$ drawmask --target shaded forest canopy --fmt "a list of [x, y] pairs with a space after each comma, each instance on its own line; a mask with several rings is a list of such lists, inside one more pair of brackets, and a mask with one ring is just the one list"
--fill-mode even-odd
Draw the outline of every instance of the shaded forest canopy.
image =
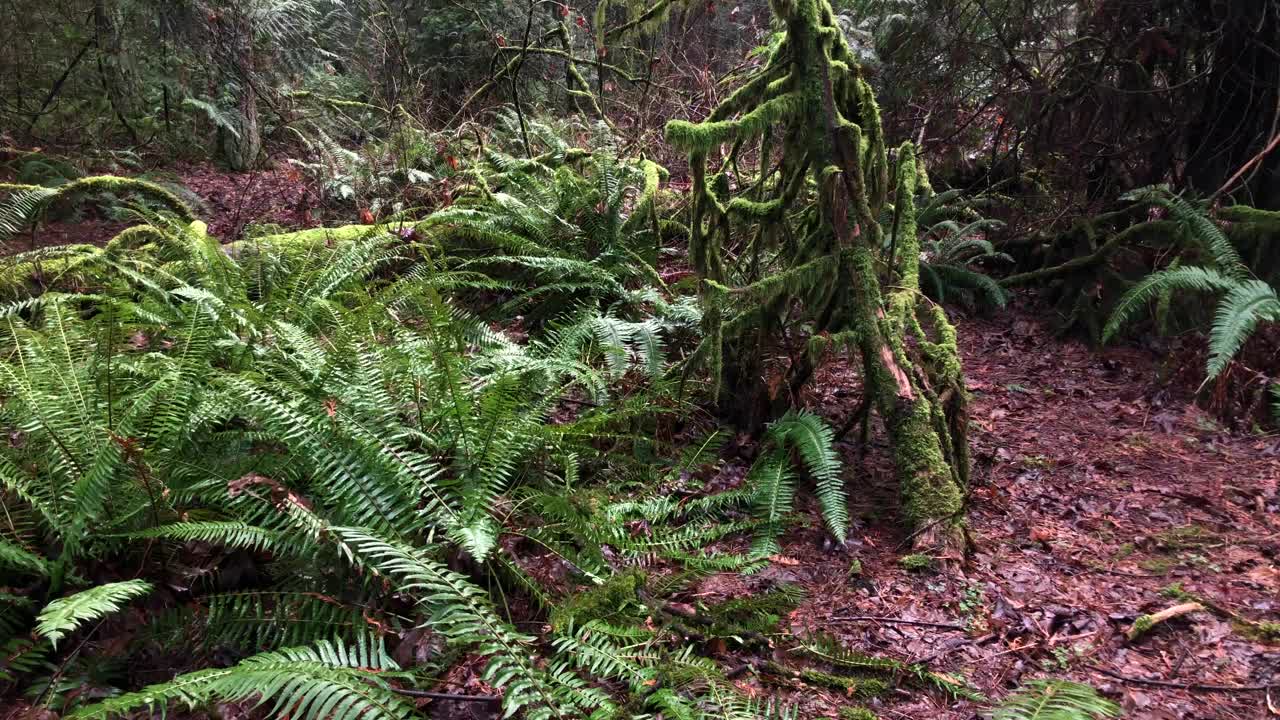
[[609, 718], [1255, 718], [1280, 707], [1280, 440], [1280, 2], [973, 0], [6, 0], [0, 13], [0, 430], [0, 718]]

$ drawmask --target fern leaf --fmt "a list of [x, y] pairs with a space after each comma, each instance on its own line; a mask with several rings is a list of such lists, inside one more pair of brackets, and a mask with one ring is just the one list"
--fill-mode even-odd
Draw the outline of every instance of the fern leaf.
[[43, 558], [0, 536], [0, 566], [5, 566], [16, 570], [43, 576], [48, 574], [48, 562]]
[[818, 498], [822, 509], [823, 519], [833, 536], [841, 543], [846, 539], [849, 521], [842, 469], [842, 464], [834, 446], [834, 432], [819, 416], [809, 413], [792, 411], [770, 426], [769, 436], [780, 444], [788, 444], [798, 452], [806, 469], [816, 482]]
[[182, 106], [200, 111], [218, 128], [230, 134], [237, 140], [241, 139], [240, 128], [243, 122], [237, 111], [226, 111], [209, 102], [192, 97], [187, 97], [182, 102]]
[[47, 638], [55, 645], [61, 639], [87, 621], [97, 619], [119, 610], [128, 601], [149, 593], [154, 587], [141, 579], [101, 585], [71, 596], [52, 601], [41, 612], [38, 617], [37, 634]]
[[1148, 302], [1171, 290], [1182, 290], [1208, 293], [1227, 292], [1236, 287], [1237, 281], [1215, 269], [1193, 266], [1186, 266], [1160, 271], [1146, 277], [1124, 295], [1114, 310], [1104, 329], [1103, 340], [1110, 341], [1123, 326], [1135, 318]]
[[272, 704], [266, 716], [296, 718], [300, 720], [404, 720], [414, 714], [414, 706], [394, 693], [384, 677], [396, 669], [385, 653], [367, 643], [351, 648], [322, 642], [314, 648], [296, 648], [256, 655], [233, 667], [203, 670], [179, 676], [170, 682], [156, 685], [82, 708], [66, 717], [70, 720], [103, 720], [125, 716], [145, 707], [153, 715], [163, 715], [168, 704], [177, 702], [191, 708], [216, 701], [237, 702], [257, 698], [259, 705]]
[[989, 715], [992, 720], [1093, 720], [1097, 718], [1107, 718], [1120, 717], [1120, 708], [1114, 703], [1100, 696], [1095, 689], [1089, 686], [1061, 680], [1036, 680], [1027, 683], [1024, 689], [1007, 699]]
[[1220, 303], [1211, 331], [1207, 371], [1209, 380], [1218, 377], [1248, 339], [1259, 323], [1266, 321], [1280, 321], [1280, 301], [1274, 288], [1260, 280], [1246, 280], [1230, 290]]

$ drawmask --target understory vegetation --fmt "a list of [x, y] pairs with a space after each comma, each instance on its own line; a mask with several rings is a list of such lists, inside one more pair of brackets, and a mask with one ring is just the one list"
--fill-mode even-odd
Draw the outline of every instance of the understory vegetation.
[[[1122, 716], [1116, 690], [1079, 682], [1057, 614], [1040, 623], [962, 576], [976, 550], [968, 514], [995, 493], [981, 479], [1008, 456], [974, 450], [991, 425], [975, 408], [956, 318], [1001, 322], [1008, 305], [1032, 306], [1054, 330], [1092, 344], [1152, 344], [1193, 379], [1188, 394], [1237, 431], [1267, 438], [1280, 420], [1277, 143], [1271, 136], [1222, 142], [1211, 159], [1197, 142], [1227, 131], [1199, 106], [1177, 133], [1154, 117], [1104, 118], [1105, 88], [1170, 100], [1193, 64], [1173, 41], [1185, 40], [1216, 76], [1221, 57], [1253, 58], [1254, 45], [1218, 47], [1240, 20], [1229, 13], [1215, 33], [1184, 20], [1111, 44], [1138, 53], [1129, 63], [1089, 48], [1136, 22], [1123, 2], [1110, 18], [1070, 3], [973, 5], [818, 0], [470, 3], [70, 0], [29, 9], [35, 22], [67, 28], [62, 40], [0, 50], [0, 68], [26, 71], [0, 99], [0, 430], [0, 697], [34, 718], [232, 717], [325, 720], [431, 717], [800, 719], [814, 715], [800, 695], [819, 689], [848, 720], [895, 716], [892, 701], [910, 696], [999, 720], [1077, 720]], [[871, 647], [804, 617], [800, 607], [821, 603], [797, 549], [840, 562], [847, 584], [880, 596], [857, 557], [874, 522], [891, 526], [898, 568], [932, 591], [957, 581], [963, 625], [852, 613], [848, 619], [960, 631], [964, 641], [930, 655], [885, 641]], [[1026, 625], [1048, 639], [995, 688], [939, 666], [947, 652], [997, 637], [990, 623]], [[248, 190], [197, 193], [174, 159], [220, 163], [219, 176], [278, 182], [265, 210], [241, 212]], [[1097, 155], [1046, 146], [1063, 125], [1091, 122], [1104, 134], [1130, 131], [1139, 147], [1123, 174], [1110, 135]], [[1218, 87], [1233, 109], [1250, 92], [1280, 109], [1273, 67]], [[1211, 612], [1265, 639], [1270, 624], [1196, 598], [1192, 612]], [[1050, 548], [1047, 532], [1034, 529], [1017, 553]], [[1172, 161], [1150, 146], [1163, 133], [1181, 142]], [[1025, 456], [1019, 484], [1048, 465]], [[1259, 124], [1250, 105], [1238, 132]]]

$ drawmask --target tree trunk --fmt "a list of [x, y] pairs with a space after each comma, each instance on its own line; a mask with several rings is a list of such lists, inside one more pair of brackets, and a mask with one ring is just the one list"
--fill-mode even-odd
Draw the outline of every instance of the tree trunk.
[[238, 133], [220, 131], [223, 158], [231, 169], [238, 172], [252, 169], [256, 166], [261, 150], [261, 133], [258, 116], [258, 99], [256, 85], [256, 61], [253, 46], [253, 30], [247, 18], [239, 18], [235, 24], [234, 35], [235, 50], [233, 55], [234, 73], [238, 82], [238, 96], [236, 100], [236, 121]]

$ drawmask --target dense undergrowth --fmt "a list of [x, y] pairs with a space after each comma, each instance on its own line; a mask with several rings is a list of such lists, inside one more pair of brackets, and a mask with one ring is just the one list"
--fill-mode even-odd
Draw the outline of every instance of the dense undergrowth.
[[[946, 303], [976, 312], [1005, 305], [1013, 288], [1041, 285], [1070, 326], [1086, 325], [1100, 341], [1136, 324], [1164, 334], [1208, 323], [1207, 378], [1249, 372], [1264, 395], [1275, 381], [1242, 363], [1251, 335], [1280, 317], [1265, 241], [1276, 233], [1275, 213], [1196, 202], [1159, 188], [1126, 194], [1117, 210], [1020, 252], [999, 242], [1001, 196], [934, 187], [915, 143], [888, 147], [875, 95], [826, 0], [776, 0], [777, 31], [748, 78], [700, 123], [671, 122], [666, 136], [689, 159], [690, 195], [667, 189], [668, 169], [618, 137], [600, 105], [605, 67], [598, 54], [596, 93], [566, 54], [574, 100], [597, 110], [593, 124], [535, 120], [516, 102], [488, 128], [429, 132], [403, 109], [296, 92], [289, 98], [360, 116], [362, 147], [349, 150], [319, 120], [288, 128], [306, 154], [289, 165], [328, 211], [360, 215], [362, 224], [302, 229], [256, 226], [237, 239], [211, 236], [188, 195], [161, 178], [86, 174], [44, 152], [12, 152], [13, 182], [0, 185], [0, 239], [16, 251], [41, 222], [92, 206], [131, 227], [98, 242], [13, 252], [0, 265], [0, 512], [0, 694], [74, 719], [135, 716], [235, 702], [284, 718], [410, 718], [424, 700], [488, 704], [527, 718], [793, 718], [796, 710], [777, 698], [754, 696], [736, 681], [745, 673], [842, 692], [844, 717], [866, 720], [881, 695], [903, 689], [989, 705], [966, 681], [899, 658], [868, 654], [787, 622], [803, 591], [785, 582], [761, 581], [759, 594], [705, 605], [690, 593], [712, 573], [755, 574], [782, 559], [779, 537], [800, 521], [796, 500], [811, 493], [829, 546], [845, 545], [852, 475], [836, 443], [861, 423], [863, 444], [882, 426], [901, 488], [898, 515], [921, 565], [961, 560], [969, 495], [968, 389]], [[1042, 679], [994, 709], [994, 718], [1085, 718], [1117, 713], [1090, 687]], [[842, 429], [806, 408], [801, 397], [822, 363], [855, 363], [864, 398]], [[232, 115], [189, 97], [187, 107], [206, 113], [246, 167], [256, 160]], [[720, 484], [727, 446], [742, 460], [742, 473]], [[1191, 292], [1222, 297], [1211, 314]], [[517, 86], [521, 59], [502, 66]]]
[[[21, 227], [57, 202], [93, 200], [105, 188], [127, 199], [141, 221], [104, 245], [52, 248], [16, 254], [4, 264], [4, 421], [11, 439], [0, 450], [4, 516], [0, 546], [6, 577], [2, 676], [7, 692], [80, 719], [251, 700], [289, 717], [408, 717], [420, 697], [462, 665], [472, 664], [506, 709], [530, 717], [788, 717], [784, 704], [743, 695], [716, 655], [727, 643], [749, 654], [786, 651], [787, 661], [763, 660], [750, 671], [846, 689], [852, 708], [897, 685], [977, 700], [964, 681], [789, 630], [783, 621], [799, 592], [784, 583], [757, 597], [691, 608], [681, 594], [709, 572], [752, 573], [769, 564], [775, 538], [789, 520], [798, 471], [816, 479], [832, 523], [840, 522], [844, 476], [829, 430], [818, 417], [794, 410], [769, 426], [760, 459], [740, 487], [710, 493], [696, 487], [727, 437], [713, 422], [688, 422], [701, 393], [681, 392], [681, 362], [699, 347], [703, 311], [691, 289], [669, 287], [655, 268], [664, 251], [657, 165], [568, 147], [548, 133], [544, 154], [526, 161], [495, 151], [452, 206], [419, 219], [341, 229], [258, 235], [223, 246], [177, 197], [152, 184], [94, 178], [50, 190], [17, 189], [5, 216]], [[147, 681], [170, 668], [182, 671], [171, 680]]]

